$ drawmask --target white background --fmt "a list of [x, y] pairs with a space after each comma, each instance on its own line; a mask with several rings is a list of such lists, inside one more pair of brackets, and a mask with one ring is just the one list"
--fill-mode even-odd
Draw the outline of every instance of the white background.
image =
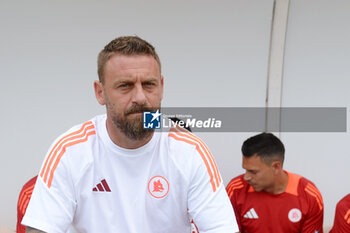
[[[55, 138], [69, 128], [105, 111], [96, 101], [93, 92], [93, 81], [97, 79], [96, 62], [98, 53], [110, 40], [122, 35], [137, 35], [151, 42], [156, 48], [162, 62], [165, 85], [164, 107], [265, 107], [266, 83], [273, 0], [172, 1], [168, 0], [134, 1], [46, 1], [42, 0], [20, 1], [2, 0], [0, 4], [0, 28], [1, 128], [0, 145], [1, 151], [0, 174], [0, 225], [15, 228], [17, 199], [23, 184], [38, 173], [46, 151]], [[291, 0], [287, 36], [282, 98], [282, 107], [350, 107], [350, 25], [350, 2], [346, 0]], [[323, 194], [325, 206], [325, 225], [332, 225], [335, 204], [341, 197], [350, 192], [349, 169], [350, 159], [349, 148], [350, 134], [344, 133], [282, 133], [281, 137], [286, 147], [285, 169], [301, 174], [314, 182]], [[200, 135], [208, 145], [215, 157], [226, 185], [232, 177], [242, 174], [240, 146], [246, 138], [256, 133], [201, 133]]]
[[282, 99], [282, 107], [347, 107], [347, 133], [281, 133], [281, 139], [286, 145], [286, 154], [285, 169], [301, 174], [314, 182], [322, 193], [325, 207], [324, 225], [333, 225], [335, 203], [350, 192], [350, 135], [349, 131], [350, 85], [350, 4], [349, 0], [337, 0], [333, 1], [325, 0], [291, 0], [286, 42], [285, 60]]

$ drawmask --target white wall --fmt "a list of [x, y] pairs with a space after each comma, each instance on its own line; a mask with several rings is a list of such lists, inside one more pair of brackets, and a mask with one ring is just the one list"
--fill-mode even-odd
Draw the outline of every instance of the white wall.
[[[287, 107], [347, 107], [347, 122], [349, 122], [350, 94], [350, 13], [350, 0], [335, 0], [331, 1], [325, 0], [291, 0], [286, 46], [283, 85], [282, 106]], [[350, 173], [349, 169], [350, 159], [350, 140], [349, 125], [346, 133], [282, 133], [280, 138], [284, 141], [286, 148], [286, 168], [290, 170], [303, 175], [313, 181], [320, 190], [323, 196], [325, 208], [324, 225], [332, 225], [337, 201], [346, 194], [350, 192]]]
[[[28, 179], [38, 173], [44, 156], [49, 146], [57, 136], [75, 124], [82, 122], [105, 110], [96, 103], [92, 87], [93, 80], [97, 79], [96, 70], [96, 61], [97, 55], [104, 45], [117, 36], [136, 34], [151, 42], [157, 49], [163, 64], [163, 73], [165, 77], [165, 98], [162, 106], [194, 106], [198, 107], [215, 106], [264, 107], [267, 63], [272, 7], [272, 0], [262, 0], [184, 1], [157, 0], [145, 1], [55, 1], [34, 0], [21, 2], [6, 0], [0, 2], [0, 27], [2, 31], [0, 39], [1, 115], [1, 125], [2, 133], [0, 137], [1, 149], [0, 178], [1, 195], [0, 202], [0, 224], [14, 228], [16, 220], [16, 205], [20, 189]], [[203, 136], [217, 159], [218, 164], [226, 183], [234, 176], [242, 172], [239, 146], [248, 134], [238, 133], [229, 133], [215, 134], [211, 133]]]

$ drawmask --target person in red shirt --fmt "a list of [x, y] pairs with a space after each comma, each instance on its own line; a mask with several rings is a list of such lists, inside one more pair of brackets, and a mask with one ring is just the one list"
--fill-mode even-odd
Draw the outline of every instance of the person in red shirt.
[[37, 179], [37, 176], [36, 176], [32, 178], [26, 183], [25, 183], [20, 193], [17, 205], [17, 219], [16, 232], [19, 233], [24, 233], [26, 232], [26, 228], [25, 226], [21, 224], [21, 222], [25, 213], [30, 199]]
[[334, 221], [333, 227], [329, 233], [341, 233], [350, 232], [350, 194], [349, 194], [343, 198], [337, 203]]
[[243, 174], [231, 180], [226, 189], [234, 209], [239, 227], [241, 233], [323, 233], [323, 201], [320, 192], [312, 182], [301, 176], [283, 170], [284, 153], [285, 151], [283, 143], [277, 137], [270, 133], [261, 133], [246, 140], [242, 146], [243, 159], [242, 166], [247, 171]]

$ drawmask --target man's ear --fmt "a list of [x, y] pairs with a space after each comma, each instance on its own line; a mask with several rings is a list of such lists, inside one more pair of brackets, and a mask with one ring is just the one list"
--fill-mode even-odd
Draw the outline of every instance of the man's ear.
[[163, 99], [164, 85], [164, 78], [165, 77], [161, 76], [161, 101]]
[[104, 96], [104, 90], [103, 85], [100, 81], [96, 80], [95, 82], [94, 80], [94, 89], [96, 98], [99, 104], [104, 105], [106, 104]]
[[281, 172], [282, 170], [283, 172], [282, 162], [278, 160], [274, 160], [276, 161], [273, 161], [271, 165], [274, 170], [274, 173], [277, 174]]

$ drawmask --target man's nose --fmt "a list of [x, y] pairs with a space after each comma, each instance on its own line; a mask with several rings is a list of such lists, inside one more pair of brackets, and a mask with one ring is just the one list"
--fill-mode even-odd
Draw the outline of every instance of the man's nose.
[[132, 102], [139, 105], [143, 105], [145, 104], [147, 99], [146, 98], [145, 91], [142, 86], [143, 85], [135, 85], [135, 87], [133, 93]]
[[247, 181], [251, 180], [251, 176], [248, 174], [246, 173], [248, 172], [245, 173], [243, 178], [245, 178], [243, 179]]

